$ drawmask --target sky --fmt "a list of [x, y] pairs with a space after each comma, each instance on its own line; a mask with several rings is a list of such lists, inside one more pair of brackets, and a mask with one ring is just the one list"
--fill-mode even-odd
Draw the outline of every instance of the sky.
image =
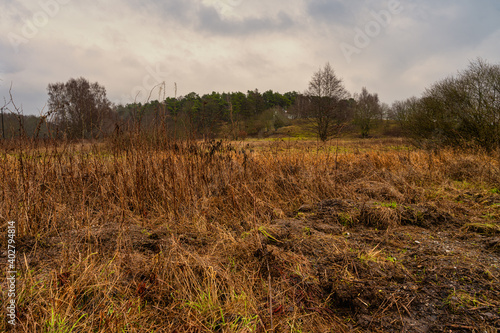
[[500, 64], [500, 0], [391, 0], [387, 1], [371, 0], [348, 1], [344, 0], [112, 0], [79, 1], [73, 0], [1, 0], [0, 10], [0, 106], [12, 96], [18, 108], [25, 114], [39, 114], [47, 111], [47, 87], [49, 83], [66, 82], [71, 78], [83, 77], [106, 88], [108, 98], [115, 103], [145, 102], [149, 99], [160, 99], [164, 96], [181, 96], [193, 91], [199, 94], [250, 90], [287, 92], [292, 91], [305, 92], [312, 75], [328, 62], [351, 94], [359, 93], [364, 86], [386, 103], [421, 95], [432, 83], [466, 69], [469, 63], [480, 57], [490, 63]]

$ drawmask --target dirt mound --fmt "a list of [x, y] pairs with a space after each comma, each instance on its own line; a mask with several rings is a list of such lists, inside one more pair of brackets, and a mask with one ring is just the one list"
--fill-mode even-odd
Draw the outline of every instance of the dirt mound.
[[[444, 331], [463, 332], [495, 332], [500, 325], [500, 296], [499, 292], [500, 260], [496, 235], [482, 235], [478, 226], [457, 228], [462, 222], [445, 211], [430, 205], [399, 206], [395, 204], [371, 201], [363, 202], [335, 199], [301, 207], [296, 218], [275, 220], [270, 226], [260, 229], [265, 254], [272, 257], [270, 271], [274, 279], [280, 277], [297, 293], [302, 294], [301, 304], [340, 316], [355, 329], [390, 332], [440, 332]], [[277, 299], [278, 306], [285, 309], [298, 305], [288, 298]], [[291, 265], [298, 265], [295, 275], [285, 273]]]

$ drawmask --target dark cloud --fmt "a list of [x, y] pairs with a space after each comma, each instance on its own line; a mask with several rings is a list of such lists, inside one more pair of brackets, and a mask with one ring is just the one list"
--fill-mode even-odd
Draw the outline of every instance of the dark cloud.
[[204, 33], [210, 32], [209, 33], [220, 35], [248, 35], [262, 32], [269, 33], [285, 30], [293, 26], [293, 21], [285, 12], [279, 12], [275, 18], [255, 18], [233, 19], [223, 18], [214, 7], [202, 6], [197, 14], [199, 20], [196, 28]]
[[145, 1], [141, 0], [126, 0], [126, 2], [130, 8], [138, 12], [142, 12], [145, 11], [149, 12], [150, 16], [155, 16], [160, 15], [163, 17], [183, 17], [195, 3], [194, 1], [190, 0], [166, 0], [168, 1], [154, 0]]
[[143, 12], [148, 12], [159, 20], [165, 22], [171, 22], [204, 34], [206, 33], [225, 36], [236, 35], [246, 35], [264, 32], [282, 31], [291, 27], [294, 23], [292, 19], [283, 11], [278, 12], [276, 16], [231, 18], [221, 15], [216, 7], [200, 3], [200, 1], [186, 0], [177, 0], [161, 1], [157, 0], [146, 2], [134, 0], [130, 0], [128, 4]]
[[[148, 2], [152, 5], [146, 8], [155, 10], [150, 13], [152, 15], [161, 15], [162, 18], [166, 18], [171, 20], [175, 20], [180, 22], [184, 22], [189, 21], [192, 17], [193, 9], [197, 7], [197, 2], [190, 0], [170, 0], [166, 1], [158, 0]], [[144, 1], [138, 1], [138, 2], [141, 7]]]
[[351, 24], [355, 21], [355, 17], [353, 12], [349, 6], [346, 1], [342, 1], [338, 0], [334, 1], [322, 0], [314, 0], [308, 2], [307, 7], [308, 14], [314, 19], [323, 22], [334, 24]]

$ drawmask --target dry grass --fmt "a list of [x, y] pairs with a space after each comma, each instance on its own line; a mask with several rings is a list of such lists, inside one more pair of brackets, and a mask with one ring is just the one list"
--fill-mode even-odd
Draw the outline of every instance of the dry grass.
[[[405, 268], [394, 264], [382, 246], [354, 244], [349, 239], [350, 232], [361, 226], [391, 232], [404, 225], [429, 227], [432, 223], [444, 223], [449, 216], [465, 223], [469, 215], [481, 220], [465, 226], [463, 232], [483, 231], [484, 214], [489, 214], [488, 231], [498, 230], [498, 194], [494, 190], [500, 187], [499, 156], [477, 152], [470, 153], [447, 150], [432, 153], [407, 148], [402, 141], [343, 141], [321, 146], [314, 142], [294, 141], [223, 143], [150, 142], [134, 138], [95, 144], [47, 144], [36, 147], [8, 144], [0, 154], [0, 213], [2, 252], [5, 247], [6, 221], [17, 221], [18, 271], [18, 330], [24, 332], [334, 332], [363, 331], [345, 313], [336, 311], [340, 297], [333, 301], [333, 286], [344, 286], [345, 281], [359, 282], [354, 262], [392, 268], [405, 275]], [[315, 205], [328, 199], [339, 200], [341, 208], [323, 209]], [[341, 258], [323, 267], [314, 258]], [[9, 330], [4, 311], [0, 315], [0, 331]], [[312, 215], [300, 212], [305, 203], [318, 209]], [[381, 303], [379, 312], [397, 303]], [[493, 305], [496, 300], [483, 300]]]

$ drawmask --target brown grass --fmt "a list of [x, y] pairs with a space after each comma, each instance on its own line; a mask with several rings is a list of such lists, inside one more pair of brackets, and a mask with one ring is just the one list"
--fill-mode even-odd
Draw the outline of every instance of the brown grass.
[[[387, 258], [383, 247], [353, 245], [346, 234], [362, 226], [390, 232], [404, 225], [425, 226], [450, 220], [468, 222], [466, 217], [490, 218], [488, 230], [498, 230], [497, 190], [500, 186], [499, 159], [496, 155], [445, 150], [432, 153], [408, 148], [400, 141], [341, 141], [339, 146], [297, 141], [226, 143], [164, 142], [160, 145], [133, 138], [127, 141], [84, 144], [42, 144], [37, 147], [8, 144], [0, 154], [0, 215], [2, 252], [6, 246], [6, 221], [17, 222], [18, 280], [18, 332], [234, 332], [349, 332], [361, 329], [345, 313], [334, 310], [342, 296], [333, 301], [333, 286], [344, 287], [343, 280], [357, 283], [355, 262], [383, 267], [394, 266]], [[343, 258], [324, 267], [325, 281], [312, 257]], [[338, 201], [343, 208], [321, 209], [317, 204], [328, 199]], [[312, 205], [318, 210], [312, 216], [299, 212], [304, 203]], [[484, 231], [481, 224], [467, 224], [462, 232]], [[0, 314], [0, 331], [10, 330], [3, 310]], [[389, 304], [382, 302], [379, 314]], [[397, 267], [398, 272], [405, 274], [405, 267]], [[359, 307], [368, 302], [360, 298]]]

